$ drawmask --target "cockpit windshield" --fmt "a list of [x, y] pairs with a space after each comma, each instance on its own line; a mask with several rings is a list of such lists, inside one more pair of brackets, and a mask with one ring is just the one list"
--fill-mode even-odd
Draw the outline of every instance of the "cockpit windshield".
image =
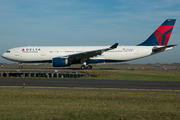
[[10, 51], [6, 51], [6, 53], [10, 53]]

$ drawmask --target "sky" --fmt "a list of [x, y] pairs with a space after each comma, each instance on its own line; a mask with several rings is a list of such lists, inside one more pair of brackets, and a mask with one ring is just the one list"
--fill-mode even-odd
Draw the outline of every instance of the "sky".
[[[103, 46], [112, 45], [117, 42], [121, 46], [131, 46], [141, 43], [145, 40], [167, 19], [177, 19], [168, 44], [179, 44], [171, 50], [148, 57], [132, 61], [126, 62], [127, 63], [139, 64], [152, 63], [180, 63], [180, 39], [179, 40], [180, 34], [180, 1], [176, 0], [103, 0], [34, 0], [0, 0], [0, 54], [2, 54], [9, 49], [12, 48], [31, 45], [29, 46]], [[0, 63], [6, 62], [7, 63], [13, 63], [0, 57]]]

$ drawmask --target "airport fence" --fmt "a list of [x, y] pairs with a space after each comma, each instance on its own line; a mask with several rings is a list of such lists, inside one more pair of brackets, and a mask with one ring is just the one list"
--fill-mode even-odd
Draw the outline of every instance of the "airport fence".
[[79, 73], [78, 71], [74, 72], [19, 72], [21, 71], [10, 72], [4, 71], [6, 72], [1, 71], [0, 73], [0, 77], [36, 77], [51, 78], [84, 78], [89, 77], [93, 77], [95, 76], [85, 73]]

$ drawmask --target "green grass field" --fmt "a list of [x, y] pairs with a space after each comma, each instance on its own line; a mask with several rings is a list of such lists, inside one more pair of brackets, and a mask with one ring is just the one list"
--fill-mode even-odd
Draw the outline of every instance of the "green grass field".
[[[162, 69], [164, 68], [173, 69], [177, 69], [180, 67], [177, 65], [165, 64], [161, 64], [161, 67], [155, 68], [154, 66], [156, 65], [152, 64], [149, 65], [145, 64], [92, 64], [93, 68], [116, 68], [114, 69], [118, 68], [122, 68], [126, 69], [129, 68], [146, 69], [150, 68], [157, 69], [162, 68]], [[48, 65], [42, 64], [23, 64], [23, 67], [26, 68], [53, 68], [51, 64], [46, 64]], [[10, 67], [14, 67], [19, 68], [19, 64], [5, 64], [2, 66], [6, 68]], [[70, 68], [80, 68], [81, 65], [79, 64], [77, 65], [71, 65]]]
[[[105, 65], [101, 64], [103, 65], [93, 65], [93, 68], [125, 68], [123, 69], [132, 68], [138, 68], [134, 70], [117, 70], [119, 69], [111, 70], [95, 70], [97, 69], [91, 70], [77, 70], [80, 72], [88, 73], [93, 75], [94, 77], [87, 79], [100, 79], [119, 80], [134, 80], [153, 81], [180, 81], [180, 71], [177, 65], [162, 65], [162, 67], [160, 68], [155, 68], [154, 65], [130, 65], [126, 64], [114, 65]], [[24, 65], [24, 68], [44, 68], [44, 67], [48, 68], [52, 68], [52, 66], [50, 65]], [[18, 68], [18, 65], [14, 65], [6, 64], [8, 65], [4, 65], [4, 67], [14, 67]], [[71, 68], [79, 68], [80, 65], [72, 65]], [[61, 68], [57, 68], [57, 70], [61, 70]], [[168, 70], [164, 70], [164, 68], [168, 68]], [[149, 68], [154, 69], [152, 70], [148, 70]], [[144, 68], [146, 69], [141, 69]], [[55, 70], [54, 68], [53, 70]], [[21, 72], [21, 69], [20, 70]]]
[[0, 120], [9, 119], [23, 120], [36, 119], [47, 119], [47, 120], [51, 119], [55, 120], [59, 119], [66, 120], [70, 119], [75, 120], [108, 120], [112, 119], [115, 120], [137, 119], [137, 120], [141, 119], [152, 120], [172, 120], [170, 119], [176, 120], [180, 119], [180, 93], [156, 92], [136, 92], [110, 91], [76, 90], [62, 90], [56, 89], [58, 90], [46, 89], [0, 89]]
[[101, 79], [118, 80], [135, 80], [152, 81], [180, 81], [180, 71], [142, 71], [136, 70], [138, 71], [134, 70], [83, 70], [79, 72], [81, 72], [90, 73], [88, 74], [92, 74], [96, 77], [92, 78], [89, 79]]
[[[30, 120], [34, 119], [43, 120], [41, 119], [50, 120], [68, 119], [77, 120], [111, 120], [109, 119], [116, 120], [140, 120], [138, 119], [147, 120], [180, 120], [180, 93], [160, 92], [140, 92], [118, 91], [109, 91], [87, 90], [71, 90], [49, 89], [4, 89], [0, 88], [0, 120], [8, 119], [23, 120]], [[139, 70], [84, 70], [78, 72], [84, 72], [92, 74], [96, 77], [87, 79], [99, 79], [122, 80], [131, 80], [170, 81], [180, 81], [180, 71], [161, 71]]]

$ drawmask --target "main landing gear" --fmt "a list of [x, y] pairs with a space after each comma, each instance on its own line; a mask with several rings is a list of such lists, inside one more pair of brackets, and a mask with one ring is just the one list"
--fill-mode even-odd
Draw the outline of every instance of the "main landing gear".
[[19, 63], [19, 69], [22, 69], [23, 67], [22, 63]]
[[21, 69], [24, 67], [21, 65], [18, 67]]
[[83, 65], [80, 67], [82, 70], [87, 69], [89, 70], [92, 69], [92, 66], [90, 65]]
[[82, 70], [87, 69], [89, 70], [92, 69], [92, 66], [87, 64], [86, 60], [84, 59], [81, 60], [82, 66], [80, 67]]

